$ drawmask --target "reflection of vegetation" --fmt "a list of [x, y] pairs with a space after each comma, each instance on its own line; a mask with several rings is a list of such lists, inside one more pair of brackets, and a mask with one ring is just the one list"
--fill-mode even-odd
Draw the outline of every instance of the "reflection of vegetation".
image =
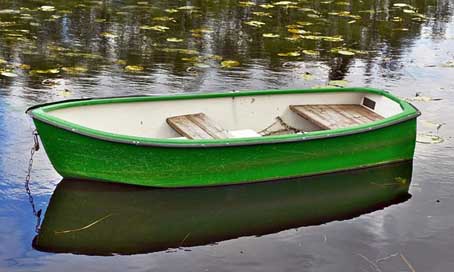
[[[183, 3], [179, 1], [146, 2], [126, 1], [107, 2], [95, 1], [3, 1], [0, 13], [0, 73], [2, 77], [27, 76], [33, 80], [43, 75], [62, 74], [73, 77], [85, 72], [94, 75], [106, 67], [131, 73], [131, 67], [139, 67], [145, 72], [151, 72], [159, 65], [165, 64], [170, 73], [182, 74], [208, 67], [225, 67], [225, 59], [235, 60], [240, 65], [247, 65], [254, 60], [261, 60], [273, 69], [280, 69], [284, 62], [296, 60], [300, 61], [316, 59], [329, 62], [331, 68], [330, 79], [340, 79], [346, 73], [351, 62], [356, 58], [371, 60], [377, 56], [399, 57], [399, 51], [412, 39], [419, 35], [422, 24], [431, 24], [435, 34], [440, 35], [444, 30], [444, 23], [450, 15], [449, 0], [414, 0], [409, 4], [381, 0], [319, 1], [310, 0], [296, 1], [222, 1], [196, 0]], [[197, 58], [197, 61], [187, 61], [188, 58]]]

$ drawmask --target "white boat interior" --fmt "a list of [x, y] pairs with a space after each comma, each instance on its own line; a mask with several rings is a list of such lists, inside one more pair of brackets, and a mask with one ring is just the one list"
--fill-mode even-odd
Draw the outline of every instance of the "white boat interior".
[[403, 111], [399, 103], [381, 95], [364, 92], [316, 92], [314, 93], [298, 93], [205, 98], [111, 103], [63, 108], [49, 111], [48, 114], [72, 123], [89, 128], [116, 134], [152, 138], [186, 138], [190, 139], [213, 138], [232, 138], [255, 137], [281, 134], [300, 133], [321, 130], [333, 129], [359, 125], [372, 122], [395, 115]]

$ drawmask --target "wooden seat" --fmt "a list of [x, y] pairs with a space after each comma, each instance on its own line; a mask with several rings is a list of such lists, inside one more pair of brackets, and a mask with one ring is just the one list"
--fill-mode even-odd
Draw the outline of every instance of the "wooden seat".
[[222, 139], [230, 137], [229, 133], [218, 125], [213, 121], [207, 117], [204, 113], [198, 113], [194, 114], [190, 114], [170, 117], [166, 119], [167, 123], [176, 131], [181, 135], [187, 138], [192, 139]]
[[376, 113], [360, 105], [354, 104], [335, 104], [329, 105], [325, 104], [323, 105], [290, 105], [289, 108], [300, 116], [313, 123], [323, 129], [335, 129], [364, 124], [383, 119], [383, 117]]

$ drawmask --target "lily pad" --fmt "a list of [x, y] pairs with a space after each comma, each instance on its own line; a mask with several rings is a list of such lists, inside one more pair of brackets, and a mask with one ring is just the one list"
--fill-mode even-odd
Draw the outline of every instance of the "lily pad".
[[240, 6], [247, 7], [255, 6], [256, 4], [255, 2], [249, 1], [240, 1], [239, 4]]
[[0, 72], [1, 75], [5, 77], [8, 77], [13, 78], [18, 76], [18, 75], [12, 72], [7, 71], [4, 71]]
[[409, 98], [405, 98], [406, 101], [412, 101], [423, 102], [436, 101], [443, 100], [440, 98], [433, 98], [428, 96], [424, 96], [418, 95], [417, 96]]
[[309, 81], [314, 79], [314, 75], [309, 72], [306, 72], [300, 76], [305, 80]]
[[265, 33], [261, 35], [266, 38], [277, 38], [281, 36], [279, 34], [269, 33]]
[[272, 13], [265, 12], [252, 12], [253, 15], [261, 17], [267, 17], [271, 18], [274, 17], [270, 14]]
[[413, 14], [417, 12], [416, 11], [411, 9], [403, 9], [402, 11], [405, 13], [409, 14]]
[[84, 73], [88, 71], [89, 70], [85, 67], [79, 66], [75, 66], [73, 67], [63, 67], [62, 69], [65, 73], [70, 74], [75, 74]]
[[348, 81], [346, 80], [330, 80], [328, 83], [329, 86], [344, 87], [348, 85]]
[[240, 62], [233, 60], [226, 60], [221, 62], [221, 67], [226, 68], [231, 68], [240, 66]]
[[182, 6], [178, 8], [178, 10], [191, 11], [198, 10], [199, 8], [195, 6], [192, 6], [188, 5], [186, 6]]
[[310, 26], [314, 24], [312, 22], [302, 21], [297, 21], [296, 24], [300, 26]]
[[416, 138], [416, 142], [424, 144], [436, 144], [441, 143], [445, 140], [441, 137], [430, 133], [418, 133]]
[[270, 9], [274, 7], [274, 5], [270, 4], [263, 4], [259, 5], [259, 6], [266, 9]]
[[72, 95], [72, 92], [70, 90], [66, 89], [63, 90], [58, 92], [59, 97], [60, 96], [67, 97]]
[[296, 51], [292, 51], [294, 52], [279, 53], [276, 55], [283, 57], [297, 57], [301, 55], [302, 54]]
[[0, 10], [0, 14], [19, 14], [20, 12], [19, 10], [7, 9], [2, 9], [4, 10]]
[[162, 16], [158, 17], [155, 17], [151, 19], [154, 21], [169, 22], [169, 21], [172, 22], [176, 22], [175, 18], [166, 16]]
[[127, 65], [124, 69], [126, 70], [124, 71], [133, 72], [140, 72], [144, 70], [144, 67], [143, 66], [133, 65]]
[[303, 54], [313, 56], [319, 56], [320, 54], [320, 52], [319, 51], [311, 50], [303, 50], [303, 52], [302, 50]]
[[195, 63], [203, 61], [202, 60], [200, 56], [194, 56], [192, 57], [185, 57], [181, 58], [182, 61]]
[[179, 43], [184, 41], [183, 39], [177, 38], [167, 38], [166, 41], [175, 43]]
[[442, 67], [450, 68], [454, 68], [454, 60], [450, 61], [449, 61], [443, 64]]
[[298, 4], [296, 2], [288, 1], [280, 1], [278, 2], [274, 2], [273, 4], [277, 6], [285, 6], [294, 5]]
[[169, 27], [160, 25], [156, 25], [150, 26], [148, 25], [144, 25], [139, 28], [142, 30], [152, 30], [160, 32], [165, 32], [169, 29], [170, 29]]
[[164, 11], [171, 14], [173, 13], [177, 13], [179, 11], [176, 9], [165, 9]]
[[263, 26], [264, 24], [265, 26], [265, 23], [260, 21], [246, 21], [248, 22], [244, 22], [244, 24], [259, 28]]
[[296, 34], [304, 34], [308, 32], [302, 29], [294, 28], [290, 28], [289, 27], [288, 32]]
[[44, 5], [40, 7], [39, 10], [49, 12], [54, 11], [57, 9], [53, 6], [50, 6]]
[[20, 64], [18, 67], [23, 70], [30, 70], [31, 68], [32, 67], [28, 64]]
[[38, 74], [56, 74], [60, 73], [60, 69], [58, 68], [51, 68], [53, 69], [48, 69], [42, 70], [40, 69], [36, 70], [32, 70], [28, 73], [31, 75]]
[[100, 36], [107, 38], [115, 38], [119, 36], [109, 32], [103, 32], [99, 34], [101, 35]]

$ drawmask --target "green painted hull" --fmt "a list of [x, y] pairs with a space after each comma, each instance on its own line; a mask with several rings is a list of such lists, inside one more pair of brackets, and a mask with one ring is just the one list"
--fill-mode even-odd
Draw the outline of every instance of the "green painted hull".
[[405, 103], [407, 108], [401, 117], [406, 120], [392, 119], [383, 121], [379, 126], [367, 128], [318, 132], [304, 134], [303, 136], [267, 137], [261, 142], [238, 144], [238, 138], [232, 144], [213, 141], [213, 145], [203, 142], [193, 146], [187, 145], [159, 143], [136, 144], [106, 137], [94, 137], [89, 133], [76, 133], [65, 127], [56, 125], [37, 114], [33, 114], [35, 124], [47, 154], [57, 172], [65, 178], [75, 178], [117, 182], [139, 185], [165, 187], [209, 186], [261, 181], [332, 172], [412, 159], [414, 151], [416, 135], [416, 122], [417, 110]]
[[277, 182], [218, 187], [176, 189], [161, 189], [91, 182], [84, 180], [63, 180], [57, 187], [52, 196], [39, 233], [33, 241], [34, 248], [44, 251], [97, 255], [126, 254], [133, 254], [160, 251], [172, 248], [203, 245], [244, 236], [269, 234], [292, 228], [325, 223], [335, 220], [345, 220], [407, 200], [412, 171], [412, 161], [404, 162], [346, 172], [285, 180]]

